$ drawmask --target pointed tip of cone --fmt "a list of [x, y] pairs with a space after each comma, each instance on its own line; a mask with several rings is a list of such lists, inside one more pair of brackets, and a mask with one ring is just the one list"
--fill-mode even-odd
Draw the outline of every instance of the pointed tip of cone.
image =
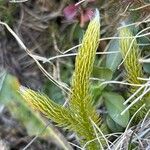
[[23, 93], [28, 89], [26, 87], [22, 86], [20, 86], [19, 90], [22, 94]]
[[100, 13], [98, 9], [96, 7], [93, 18], [91, 19], [94, 20], [100, 20]]
[[120, 22], [120, 26], [118, 27], [118, 31], [119, 30], [126, 27], [127, 23], [125, 21], [121, 21], [123, 22]]
[[125, 20], [124, 22], [123, 20], [120, 24], [123, 26], [127, 25], [126, 24]]

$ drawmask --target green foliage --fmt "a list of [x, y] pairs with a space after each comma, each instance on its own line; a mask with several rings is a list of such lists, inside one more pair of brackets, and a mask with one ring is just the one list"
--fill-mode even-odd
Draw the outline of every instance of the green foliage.
[[[70, 107], [72, 111], [76, 114], [77, 120], [80, 120], [80, 124], [83, 126], [83, 130], [85, 130], [81, 136], [83, 136], [85, 140], [85, 141], [89, 141], [97, 137], [94, 133], [93, 127], [90, 120], [91, 118], [98, 126], [99, 122], [99, 118], [97, 113], [95, 109], [92, 104], [93, 103], [91, 94], [90, 93], [90, 78], [93, 68], [93, 66], [95, 58], [96, 50], [98, 46], [98, 42], [100, 34], [99, 30], [100, 28], [100, 24], [98, 12], [95, 13], [97, 13], [95, 17], [90, 23], [86, 32], [83, 38], [82, 44], [80, 48], [79, 47], [79, 52], [76, 58], [75, 69], [72, 82], [72, 93], [70, 99]], [[94, 142], [89, 144], [89, 149], [96, 149], [97, 145], [98, 144], [93, 144]]]
[[[40, 131], [43, 131], [43, 134], [38, 136], [50, 137], [50, 136], [56, 139], [62, 147], [66, 150], [70, 149], [68, 145], [60, 137], [50, 126], [45, 129], [46, 124], [42, 119], [42, 118], [39, 114], [32, 111], [26, 104], [22, 99], [24, 98], [19, 94], [19, 90], [20, 84], [16, 77], [12, 75], [11, 75], [4, 71], [4, 72], [1, 73], [0, 78], [0, 104], [4, 104], [10, 111], [13, 116], [14, 117], [21, 121], [26, 128], [29, 135], [33, 136], [38, 134], [42, 132]], [[44, 129], [46, 130], [43, 130]]]
[[[126, 71], [127, 77], [128, 82], [132, 84], [143, 84], [146, 83], [141, 80], [137, 78], [139, 77], [144, 77], [144, 74], [142, 68], [142, 64], [139, 63], [140, 56], [140, 52], [139, 47], [136, 40], [129, 29], [126, 27], [120, 29], [120, 34], [119, 34], [122, 38], [119, 43], [120, 43], [120, 49], [122, 56], [124, 60], [124, 66]], [[142, 100], [141, 100], [130, 108], [130, 111], [132, 115], [145, 103], [149, 104], [145, 106], [148, 107], [143, 109], [142, 109], [138, 115], [136, 116], [135, 120], [138, 121], [144, 117], [146, 113], [150, 108], [149, 107], [150, 94], [149, 93], [142, 97]], [[137, 89], [138, 91], [138, 87], [132, 87], [130, 90], [131, 93], [134, 93]], [[137, 98], [143, 91], [144, 90], [142, 90], [141, 92], [136, 95]], [[127, 38], [128, 36], [130, 38]], [[125, 36], [126, 38], [124, 38]]]
[[149, 63], [145, 63], [143, 66], [144, 71], [150, 74], [150, 64]]
[[112, 71], [110, 69], [102, 67], [95, 67], [93, 68], [92, 77], [99, 79], [99, 81], [94, 81], [92, 85], [91, 86], [92, 93], [93, 97], [94, 104], [100, 104], [100, 97], [102, 93], [102, 92], [105, 88], [107, 85], [108, 84], [101, 85], [102, 82], [111, 80], [112, 78]]
[[56, 103], [63, 104], [64, 103], [64, 99], [63, 101], [64, 97], [62, 93], [61, 89], [56, 86], [50, 81], [49, 80], [47, 81], [46, 82], [44, 86], [44, 90], [42, 91], [47, 95], [52, 97], [50, 98], [56, 102]]
[[[118, 42], [120, 42], [120, 51], [122, 55], [122, 56], [125, 60], [124, 62], [124, 66], [126, 70], [127, 74], [127, 78], [130, 83], [136, 84], [140, 84], [142, 83], [141, 80], [138, 79], [138, 77], [143, 77], [142, 66], [139, 62], [140, 54], [139, 48], [135, 38], [134, 37], [128, 28], [122, 28], [121, 30], [120, 28], [120, 32], [119, 34], [122, 39]], [[125, 37], [131, 37], [129, 38], [123, 38]]]
[[122, 115], [121, 116], [121, 112], [127, 107], [124, 105], [123, 106], [124, 100], [124, 98], [120, 95], [116, 93], [110, 92], [103, 92], [103, 97], [106, 99], [104, 100], [106, 108], [110, 117], [119, 125], [123, 127], [126, 127], [129, 121], [129, 111], [128, 111]]
[[13, 15], [15, 14], [18, 8], [17, 5], [12, 4], [14, 3], [10, 3], [4, 0], [0, 0], [0, 20], [5, 22], [9, 24], [9, 25], [13, 23], [14, 19]]
[[121, 56], [119, 46], [119, 40], [115, 39], [112, 39], [107, 47], [107, 51], [110, 52], [117, 52], [113, 54], [113, 53], [106, 56], [106, 67], [110, 69], [114, 72], [115, 72], [118, 67], [119, 63], [120, 65], [121, 60]]
[[[118, 71], [118, 67], [123, 57], [124, 66], [128, 83], [135, 84], [144, 84], [146, 82], [139, 79], [138, 77], [145, 77], [146, 73], [150, 73], [149, 65], [139, 63], [141, 52], [140, 48], [144, 49], [144, 54], [149, 55], [149, 46], [139, 46], [132, 33], [137, 32], [141, 27], [146, 25], [146, 22], [141, 24], [136, 28], [133, 26], [131, 27], [132, 31], [127, 28], [120, 28], [119, 32], [120, 40], [112, 39], [104, 51], [111, 52], [117, 52], [115, 53], [104, 56], [100, 61], [103, 67], [93, 67], [95, 59], [96, 50], [99, 44], [100, 31], [99, 33], [100, 23], [98, 12], [97, 11], [95, 17], [91, 19], [90, 23], [85, 34], [83, 29], [82, 29], [76, 24], [73, 26], [66, 26], [68, 27], [65, 34], [61, 34], [65, 27], [65, 25], [61, 28], [59, 23], [55, 23], [49, 24], [49, 30], [47, 35], [51, 34], [52, 36], [48, 38], [49, 42], [53, 41], [54, 47], [58, 45], [62, 49], [66, 49], [72, 45], [72, 41], [79, 40], [77, 41], [82, 41], [78, 54], [76, 58], [75, 69], [72, 79], [71, 88], [69, 95], [68, 102], [65, 106], [61, 106], [64, 102], [64, 97], [61, 90], [50, 82], [48, 81], [45, 86], [43, 93], [34, 91], [21, 86], [17, 79], [13, 76], [5, 73], [1, 76], [0, 85], [0, 103], [7, 105], [11, 112], [23, 122], [27, 128], [29, 134], [36, 134], [38, 129], [41, 130], [45, 127], [41, 116], [33, 111], [33, 109], [39, 112], [44, 116], [54, 122], [59, 126], [74, 132], [78, 136], [81, 146], [87, 144], [86, 150], [98, 150], [101, 148], [99, 143], [102, 143], [102, 147], [106, 145], [100, 138], [97, 140], [97, 136], [101, 136], [99, 128], [105, 134], [108, 126], [112, 132], [123, 132], [129, 122], [129, 120], [141, 106], [145, 103], [146, 107], [139, 112], [136, 117], [140, 122], [149, 110], [150, 106], [150, 93], [146, 94], [140, 101], [136, 103], [127, 111], [122, 116], [121, 114], [126, 108], [129, 105], [138, 97], [143, 93], [145, 89], [140, 91], [127, 105], [123, 105], [125, 101], [123, 96], [132, 96], [139, 87], [130, 86], [126, 91], [127, 86], [123, 85], [110, 84], [101, 84], [105, 81], [113, 80], [122, 80], [123, 71]], [[4, 0], [0, 0], [0, 19], [10, 25], [14, 20], [13, 16], [17, 11], [16, 6]], [[132, 20], [137, 22], [141, 15], [139, 11], [135, 10], [133, 11], [129, 8], [136, 8], [133, 3], [127, 6], [123, 14], [127, 12], [132, 14]], [[72, 74], [72, 68], [65, 68], [63, 73], [60, 68], [61, 75], [61, 79], [69, 85], [70, 73]], [[45, 132], [52, 134], [62, 145], [64, 149], [72, 149], [67, 147], [50, 127]], [[143, 44], [149, 44], [149, 39], [142, 36], [137, 40]], [[109, 30], [104, 23], [103, 27], [104, 29], [102, 34], [109, 35], [109, 33], [105, 29]], [[96, 110], [96, 106], [100, 107], [100, 112], [103, 115], [99, 115]], [[111, 91], [123, 91], [122, 95]], [[41, 24], [45, 25], [47, 21], [42, 20]], [[109, 20], [107, 14], [104, 22]], [[129, 143], [129, 149], [132, 149], [132, 144]], [[99, 79], [97, 80], [92, 80], [91, 77]], [[28, 105], [22, 100], [23, 97]], [[37, 15], [41, 15], [38, 12], [37, 10]], [[20, 90], [21, 95], [17, 92]], [[114, 4], [113, 0], [110, 4]], [[57, 21], [59, 22], [59, 16]], [[52, 47], [50, 43], [49, 47]], [[105, 46], [105, 41], [103, 41]], [[133, 121], [134, 124], [137, 123]]]
[[[65, 108], [58, 104], [53, 101], [46, 96], [38, 92], [34, 92], [33, 90], [21, 88], [21, 93], [23, 97], [29, 105], [29, 106], [45, 115], [48, 119], [49, 118], [58, 124], [58, 125], [76, 132], [80, 139], [81, 144], [83, 144], [96, 138], [96, 136], [91, 120], [98, 126], [100, 125], [100, 119], [93, 104], [92, 96], [90, 90], [90, 78], [93, 68], [93, 66], [95, 58], [96, 50], [98, 46], [99, 42], [98, 42], [100, 34], [99, 30], [100, 28], [99, 12], [97, 10], [95, 15], [96, 16], [92, 19], [83, 38], [81, 46], [79, 49], [79, 52], [76, 58], [75, 69], [72, 81], [72, 88], [70, 98], [70, 100], [67, 108]], [[87, 149], [92, 150], [98, 149], [99, 145], [97, 141], [93, 141], [87, 145]]]
[[[105, 81], [108, 81], [112, 79], [112, 71], [110, 69], [103, 67], [98, 67], [94, 66], [92, 74], [92, 77], [97, 78], [102, 81], [99, 81], [99, 83], [101, 83]], [[104, 88], [107, 86], [105, 85], [102, 87]]]
[[[149, 46], [150, 39], [147, 37], [139, 37], [137, 40], [137, 41], [139, 44], [140, 50], [141, 48], [143, 52], [144, 49], [146, 51], [147, 49], [147, 53], [149, 53], [150, 45]], [[137, 33], [136, 32], [136, 34], [137, 34]]]
[[44, 128], [45, 128], [44, 124], [41, 121], [40, 116], [37, 114], [32, 113], [32, 112], [22, 100], [22, 97], [20, 96], [18, 91], [19, 89], [20, 84], [16, 77], [6, 73], [5, 71], [4, 73], [1, 77], [1, 84], [0, 99], [0, 103], [5, 105], [9, 108], [11, 113], [12, 113], [15, 118], [16, 116], [19, 120], [23, 121], [22, 122], [26, 127], [29, 134], [30, 135], [34, 135], [36, 134]]
[[108, 124], [109, 129], [115, 133], [117, 132], [121, 132], [125, 129], [123, 127], [118, 124], [108, 115], [107, 114], [106, 120], [107, 126]]
[[[102, 81], [93, 82], [94, 84], [92, 86], [90, 79], [91, 75], [96, 78], [107, 80], [111, 80], [113, 74], [116, 70], [121, 60], [121, 54], [124, 60], [124, 66], [127, 73], [127, 79], [129, 83], [136, 84], [141, 84], [144, 82], [140, 80], [139, 81], [138, 77], [143, 77], [142, 65], [138, 61], [140, 56], [138, 44], [132, 35], [128, 28], [121, 28], [119, 32], [119, 36], [121, 37], [121, 40], [112, 40], [109, 45], [108, 50], [109, 52], [114, 51], [119, 52], [119, 48], [121, 53], [112, 54], [106, 57], [106, 68], [93, 67], [94, 62], [96, 53], [96, 49], [98, 48], [100, 32], [99, 31], [100, 28], [99, 13], [96, 11], [95, 17], [91, 20], [83, 38], [78, 54], [76, 57], [75, 70], [72, 79], [70, 96], [69, 101], [66, 108], [52, 100], [44, 94], [22, 87], [21, 89], [21, 93], [24, 99], [32, 109], [34, 109], [38, 111], [48, 118], [57, 123], [57, 125], [69, 130], [75, 132], [79, 138], [81, 145], [83, 145], [88, 142], [91, 141], [86, 148], [89, 150], [95, 150], [100, 149], [100, 145], [98, 144], [98, 140], [92, 140], [97, 138], [100, 134], [95, 132], [95, 128], [93, 127], [93, 123], [98, 128], [106, 127], [105, 124], [102, 124], [102, 120], [99, 116], [96, 110], [94, 103], [98, 102], [99, 98], [103, 97], [104, 103], [108, 113], [106, 117], [106, 122], [109, 128], [114, 132], [119, 131], [123, 131], [129, 122], [130, 116], [133, 116], [133, 113], [146, 101], [142, 101], [130, 109], [130, 115], [128, 109], [122, 116], [121, 113], [128, 107], [123, 104], [125, 100], [122, 96], [116, 93], [112, 92], [107, 92], [105, 89], [107, 85], [101, 85]], [[147, 111], [147, 110], [142, 111], [138, 117], [141, 119]], [[129, 92], [134, 93], [137, 88], [131, 88]], [[149, 101], [149, 95], [145, 98]], [[103, 132], [107, 131], [103, 128]], [[129, 38], [123, 38], [125, 37], [131, 37]], [[54, 98], [54, 94], [52, 97]]]
[[72, 41], [73, 39], [77, 40], [75, 39], [79, 40], [79, 43], [81, 41], [84, 35], [84, 30], [78, 25], [80, 24], [75, 24], [71, 31], [72, 35], [71, 36]]
[[39, 111], [40, 112], [45, 116], [48, 118], [52, 119], [55, 122], [60, 126], [62, 126], [69, 129], [73, 130], [71, 125], [75, 120], [70, 114], [69, 109], [64, 108], [60, 105], [54, 102], [45, 95], [38, 92], [36, 92], [32, 90], [28, 89], [24, 89], [24, 87], [22, 87], [21, 90], [23, 98], [26, 100], [29, 105], [30, 106], [34, 109]]

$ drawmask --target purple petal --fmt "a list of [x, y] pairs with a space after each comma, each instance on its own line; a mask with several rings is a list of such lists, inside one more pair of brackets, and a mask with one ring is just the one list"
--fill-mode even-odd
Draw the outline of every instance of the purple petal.
[[82, 11], [80, 19], [80, 26], [83, 27], [87, 21], [88, 22], [91, 18], [92, 20], [92, 18], [94, 14], [93, 9], [92, 8], [88, 8], [86, 9], [83, 11]]
[[78, 10], [78, 6], [75, 6], [75, 4], [70, 4], [69, 6], [65, 7], [63, 11], [64, 17], [68, 20], [74, 20], [76, 18]]

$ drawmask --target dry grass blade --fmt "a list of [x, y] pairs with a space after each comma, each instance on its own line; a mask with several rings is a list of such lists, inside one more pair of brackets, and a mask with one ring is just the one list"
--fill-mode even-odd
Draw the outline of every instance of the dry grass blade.
[[12, 3], [21, 3], [29, 1], [27, 0], [12, 0], [8, 2]]
[[[30, 52], [19, 37], [17, 35], [6, 23], [0, 21], [0, 24], [5, 26], [7, 29], [17, 41], [18, 43], [21, 47], [21, 48], [27, 52], [27, 54], [33, 58], [43, 72], [48, 76], [50, 80], [60, 87], [60, 84], [55, 80], [53, 78], [41, 65], [34, 57], [32, 57], [32, 54]], [[62, 144], [62, 146], [65, 150], [69, 150], [72, 148], [67, 146], [69, 145], [65, 144], [67, 143], [64, 139], [64, 141], [57, 135], [58, 134], [54, 132], [56, 131], [54, 131], [50, 128], [49, 128], [52, 134], [60, 144], [61, 146]]]
[[70, 93], [70, 89], [65, 85], [67, 84], [61, 83], [55, 79], [54, 79], [52, 75], [49, 74], [37, 60], [34, 56], [34, 55], [31, 54], [31, 53], [19, 37], [6, 23], [0, 21], [0, 24], [5, 26], [7, 29], [17, 41], [19, 45], [20, 45], [23, 50], [25, 50], [28, 55], [32, 58], [33, 58], [33, 59], [39, 67], [39, 69], [43, 72], [45, 76], [57, 86], [68, 94], [68, 90]]

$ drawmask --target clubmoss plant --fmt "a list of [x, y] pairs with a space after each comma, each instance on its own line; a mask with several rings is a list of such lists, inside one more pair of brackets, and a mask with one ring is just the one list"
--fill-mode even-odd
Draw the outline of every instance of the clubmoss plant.
[[[41, 92], [36, 92], [30, 89], [22, 88], [21, 89], [21, 93], [23, 97], [29, 105], [29, 106], [38, 111], [56, 123], [60, 126], [75, 132], [78, 136], [80, 140], [81, 145], [85, 144], [85, 143], [94, 139], [96, 139], [96, 134], [92, 124], [93, 121], [98, 127], [101, 123], [101, 119], [98, 115], [94, 106], [93, 105], [92, 96], [90, 92], [90, 79], [91, 73], [93, 69], [93, 65], [95, 58], [96, 52], [99, 42], [98, 42], [100, 34], [100, 22], [99, 13], [96, 9], [95, 14], [95, 15], [89, 24], [86, 32], [83, 38], [81, 46], [79, 49], [79, 52], [76, 58], [75, 69], [73, 76], [72, 83], [72, 88], [70, 96], [70, 100], [68, 106], [64, 107], [56, 103], [50, 99], [45, 95], [40, 93]], [[98, 140], [93, 140], [95, 141], [91, 142], [87, 145], [87, 149], [91, 150], [95, 150], [99, 149], [99, 145], [97, 141]]]
[[[143, 77], [142, 66], [139, 62], [140, 55], [140, 51], [138, 46], [136, 40], [130, 31], [127, 27], [120, 29], [120, 36], [122, 39], [120, 41], [120, 45], [122, 57], [125, 59], [124, 64], [125, 69], [127, 73], [127, 79], [130, 83], [135, 84], [142, 84], [142, 81], [137, 78], [139, 77]], [[130, 38], [127, 38], [128, 37]]]
[[[124, 60], [124, 65], [126, 72], [127, 79], [129, 83], [134, 84], [136, 84], [141, 85], [145, 83], [137, 77], [144, 77], [144, 74], [142, 70], [142, 64], [139, 63], [140, 55], [140, 51], [139, 47], [135, 38], [132, 34], [130, 30], [126, 27], [124, 27], [120, 29], [120, 38], [121, 36], [120, 45], [120, 49], [122, 56]], [[130, 112], [132, 115], [145, 103], [150, 100], [150, 94], [147, 94], [143, 96], [141, 100], [140, 100], [136, 103], [130, 108]], [[136, 119], [138, 119], [138, 121], [144, 117], [148, 110], [149, 108], [150, 110], [149, 106], [144, 108], [143, 108], [137, 116]], [[137, 91], [139, 87], [131, 86], [129, 93], [132, 94]], [[135, 96], [137, 97], [141, 95], [144, 91], [142, 90]]]

